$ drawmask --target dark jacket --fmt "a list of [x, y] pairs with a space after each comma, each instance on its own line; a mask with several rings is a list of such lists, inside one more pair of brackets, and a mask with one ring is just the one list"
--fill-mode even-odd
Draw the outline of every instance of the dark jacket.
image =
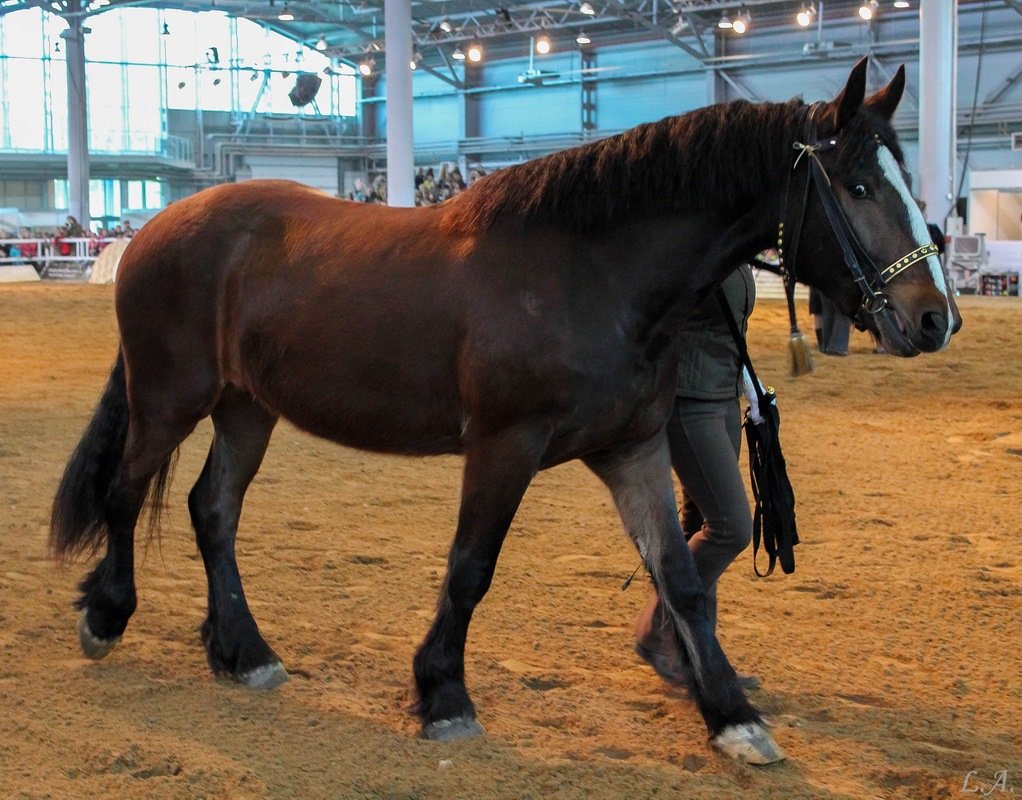
[[[704, 400], [723, 400], [735, 398], [741, 394], [741, 366], [739, 352], [715, 293], [682, 321], [680, 345], [680, 360], [676, 396]], [[744, 336], [755, 302], [755, 283], [750, 266], [743, 265], [723, 282], [722, 288], [741, 331]]]

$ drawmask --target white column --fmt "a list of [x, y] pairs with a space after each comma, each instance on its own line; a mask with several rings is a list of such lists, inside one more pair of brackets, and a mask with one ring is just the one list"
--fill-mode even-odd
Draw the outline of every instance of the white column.
[[84, 35], [89, 30], [83, 26], [81, 17], [69, 17], [67, 29], [61, 32], [61, 37], [65, 40], [68, 118], [68, 151], [67, 162], [69, 213], [77, 219], [84, 228], [88, 228], [90, 221], [89, 196], [89, 160]]
[[944, 227], [946, 217], [953, 211], [956, 159], [957, 59], [957, 0], [921, 0], [919, 9], [920, 25], [919, 63], [920, 67], [919, 114], [919, 196], [926, 204], [926, 220]]
[[414, 162], [412, 116], [412, 74], [410, 63], [412, 53], [411, 34], [411, 0], [385, 0], [386, 100], [387, 150], [387, 199], [390, 206], [410, 207], [414, 205]]

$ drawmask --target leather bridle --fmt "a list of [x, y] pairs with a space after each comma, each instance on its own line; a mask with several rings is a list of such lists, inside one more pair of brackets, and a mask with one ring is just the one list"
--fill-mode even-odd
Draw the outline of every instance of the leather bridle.
[[[832, 229], [840, 245], [845, 263], [863, 296], [862, 309], [871, 314], [880, 313], [887, 305], [888, 299], [883, 290], [888, 283], [914, 264], [940, 252], [934, 243], [923, 244], [882, 269], [877, 266], [859, 241], [835, 194], [829, 177], [818, 154], [836, 148], [838, 141], [836, 136], [820, 141], [817, 136], [815, 114], [822, 104], [816, 103], [807, 108], [803, 118], [803, 141], [795, 141], [792, 148], [798, 152], [787, 178], [778, 233], [778, 252], [782, 275], [789, 295], [793, 293], [796, 276], [795, 264], [809, 197], [810, 186], [815, 186]], [[786, 214], [791, 191], [792, 176], [804, 158], [807, 168], [787, 257], [784, 248]]]

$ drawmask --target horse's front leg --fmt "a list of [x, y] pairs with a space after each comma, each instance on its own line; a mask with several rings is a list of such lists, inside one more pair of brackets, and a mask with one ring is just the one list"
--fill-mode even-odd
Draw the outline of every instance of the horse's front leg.
[[464, 651], [468, 628], [474, 609], [489, 588], [502, 544], [525, 491], [537, 470], [548, 439], [548, 432], [533, 426], [502, 430], [495, 434], [475, 435], [467, 448], [457, 532], [449, 554], [447, 575], [440, 591], [437, 614], [430, 630], [414, 659], [414, 673], [419, 699], [415, 709], [421, 720], [423, 735], [428, 739], [445, 740], [469, 738], [484, 734], [464, 682]]
[[738, 685], [735, 672], [717, 641], [707, 613], [705, 592], [678, 520], [666, 437], [662, 434], [638, 446], [587, 459], [586, 463], [609, 487], [628, 534], [634, 541], [653, 579], [690, 663], [695, 684], [692, 694], [706, 723], [713, 746], [735, 759], [754, 764], [764, 764], [782, 760], [785, 756], [769, 735], [758, 713], [750, 704]]

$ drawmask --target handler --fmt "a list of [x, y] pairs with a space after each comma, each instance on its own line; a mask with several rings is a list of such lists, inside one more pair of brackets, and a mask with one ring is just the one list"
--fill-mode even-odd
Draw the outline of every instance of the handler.
[[[706, 608], [712, 628], [716, 632], [718, 578], [751, 541], [753, 521], [738, 461], [742, 436], [742, 417], [738, 399], [749, 376], [742, 366], [738, 347], [716, 296], [711, 296], [683, 320], [680, 339], [680, 361], [674, 407], [667, 429], [672, 465], [683, 489], [682, 526], [706, 593]], [[668, 684], [689, 687], [692, 680], [671, 622], [655, 589], [635, 624], [636, 651]], [[755, 302], [755, 281], [750, 267], [744, 264], [721, 284], [725, 298], [743, 336]], [[739, 684], [747, 690], [761, 685], [757, 676], [739, 676]]]

